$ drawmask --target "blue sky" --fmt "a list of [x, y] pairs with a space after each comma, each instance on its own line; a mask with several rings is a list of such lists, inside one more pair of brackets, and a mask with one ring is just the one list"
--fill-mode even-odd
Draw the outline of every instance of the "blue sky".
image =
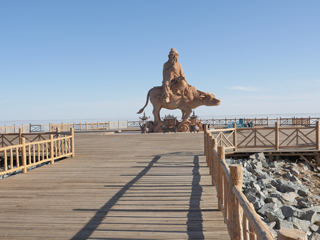
[[[196, 114], [203, 117], [268, 115], [272, 114], [285, 115], [310, 114], [316, 117], [320, 117], [319, 105], [320, 101], [320, 1], [248, 1], [185, 1], [99, 0], [86, 1], [76, 0], [62, 1], [0, 0], [0, 70], [0, 81], [1, 85], [0, 104], [1, 110], [0, 121], [25, 120], [84, 119], [138, 119], [137, 111], [145, 104], [146, 96], [149, 89], [162, 84], [162, 65], [167, 61], [170, 48], [175, 47], [180, 55], [179, 60], [184, 70], [188, 83], [203, 91], [214, 93], [222, 101], [219, 107], [198, 107]], [[170, 113], [180, 117], [180, 111], [161, 110], [161, 116]], [[145, 114], [152, 117], [152, 109], [150, 102]]]

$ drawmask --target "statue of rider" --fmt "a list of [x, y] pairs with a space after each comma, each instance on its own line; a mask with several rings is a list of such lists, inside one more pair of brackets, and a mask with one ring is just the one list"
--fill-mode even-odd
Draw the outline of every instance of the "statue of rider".
[[171, 49], [168, 56], [169, 57], [168, 62], [164, 63], [163, 70], [163, 80], [162, 84], [163, 90], [163, 96], [162, 94], [165, 103], [169, 103], [170, 102], [170, 98], [173, 94], [171, 89], [170, 88], [171, 82], [174, 81], [180, 81], [185, 80], [185, 75], [181, 65], [178, 61], [179, 54], [178, 53], [174, 48], [171, 48]]

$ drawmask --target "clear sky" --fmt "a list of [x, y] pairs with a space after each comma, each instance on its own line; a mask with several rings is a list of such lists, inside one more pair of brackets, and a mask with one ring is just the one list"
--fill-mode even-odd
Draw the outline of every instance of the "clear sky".
[[[241, 117], [248, 115], [289, 114], [295, 115], [305, 113], [319, 118], [320, 91], [320, 1], [316, 0], [305, 1], [297, 0], [240, 1], [136, 0], [56, 0], [52, 1], [34, 0], [0, 0], [0, 87], [0, 104], [1, 110], [0, 121], [19, 120], [86, 119], [138, 119], [137, 111], [145, 104], [147, 92], [152, 86], [161, 86], [163, 63], [167, 61], [170, 48], [176, 48], [188, 83], [203, 91], [213, 93], [222, 101], [219, 107], [199, 107], [195, 113], [202, 117], [211, 117], [235, 115]], [[180, 117], [180, 111], [162, 111], [161, 115], [171, 113]], [[152, 109], [150, 102], [145, 114], [152, 117]]]

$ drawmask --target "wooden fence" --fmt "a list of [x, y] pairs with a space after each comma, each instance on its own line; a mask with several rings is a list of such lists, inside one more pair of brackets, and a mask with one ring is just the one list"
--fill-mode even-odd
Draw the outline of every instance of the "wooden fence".
[[[7, 142], [5, 147], [0, 147], [0, 175], [11, 173], [17, 171], [22, 170], [23, 173], [26, 173], [28, 168], [34, 166], [45, 163], [50, 161], [51, 164], [54, 164], [54, 160], [69, 156], [74, 157], [75, 153], [74, 148], [74, 130], [71, 128], [69, 133], [63, 133], [47, 134], [49, 137], [49, 139], [45, 139], [43, 134], [34, 138], [30, 138], [31, 134], [27, 135], [21, 134]], [[9, 139], [8, 134], [6, 137], [2, 133], [2, 137]], [[15, 144], [17, 140], [20, 143]], [[12, 138], [12, 133], [10, 135]]]
[[[109, 122], [75, 123], [67, 123], [51, 124], [33, 125], [31, 124], [27, 125], [23, 125], [6, 126], [0, 127], [0, 133], [18, 133], [20, 128], [24, 133], [39, 132], [54, 132], [57, 128], [61, 131], [67, 131], [71, 128], [73, 128], [77, 131], [107, 130], [112, 129], [122, 129], [139, 128], [143, 121], [119, 121], [113, 122], [107, 121]], [[235, 118], [213, 119], [200, 119], [201, 123], [206, 124], [210, 126], [217, 127], [224, 127], [228, 125], [238, 121], [241, 119], [248, 122], [252, 122], [256, 126], [274, 126], [277, 122], [281, 126], [315, 126], [317, 121], [320, 121], [320, 118], [294, 118], [280, 118], [282, 117], [274, 119], [264, 118]]]
[[[213, 138], [210, 132], [205, 129], [204, 138], [204, 142], [206, 159], [210, 174], [212, 178], [212, 183], [216, 188], [218, 200], [218, 208], [220, 212], [221, 210], [228, 228], [229, 234], [232, 240], [271, 240], [275, 238], [256, 212], [252, 203], [251, 204], [242, 192], [243, 176], [243, 168], [241, 164], [232, 164], [228, 166], [225, 161], [225, 146], [218, 146], [217, 139]], [[297, 238], [285, 238], [291, 235], [292, 229], [283, 229], [279, 234], [279, 239], [299, 239]], [[302, 239], [307, 239], [307, 234], [298, 230], [294, 230], [303, 237]]]
[[259, 148], [272, 150], [272, 149], [277, 151], [286, 148], [306, 148], [304, 149], [319, 151], [320, 149], [320, 128], [319, 121], [317, 121], [314, 126], [302, 127], [304, 126], [292, 126], [288, 127], [284, 126], [280, 127], [278, 122], [276, 122], [274, 127], [263, 127], [241, 128], [236, 128], [236, 124], [233, 124], [233, 128], [208, 130], [211, 134], [213, 138], [217, 140], [217, 146], [223, 146], [227, 149], [231, 149], [235, 151], [242, 148]]
[[201, 122], [208, 125], [213, 126], [221, 126], [225, 127], [229, 124], [231, 124], [240, 120], [240, 119], [248, 122], [252, 122], [254, 126], [270, 126], [275, 125], [276, 122], [278, 122], [279, 126], [315, 126], [316, 122], [320, 120], [320, 118], [310, 118], [312, 117], [304, 118], [295, 118], [297, 117], [289, 118], [283, 118], [279, 117], [281, 118], [272, 118], [274, 119], [266, 118], [237, 118], [211, 119], [201, 119]]
[[77, 131], [84, 131], [101, 130], [118, 129], [139, 128], [142, 122], [143, 121], [121, 121], [113, 122], [107, 121], [109, 122], [77, 123], [64, 123], [54, 124], [48, 123], [50, 124], [34, 125], [31, 124], [27, 125], [23, 125], [6, 126], [0, 127], [0, 134], [3, 133], [5, 134], [10, 133], [18, 133], [20, 128], [23, 133], [46, 132], [54, 132], [58, 130], [61, 131], [69, 131], [70, 128], [74, 128], [76, 132]]

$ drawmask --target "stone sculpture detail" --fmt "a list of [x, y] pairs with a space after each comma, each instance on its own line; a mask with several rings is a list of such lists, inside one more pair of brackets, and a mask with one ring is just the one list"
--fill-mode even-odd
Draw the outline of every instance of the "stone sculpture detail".
[[144, 107], [138, 111], [138, 114], [142, 113], [147, 105], [150, 97], [150, 100], [153, 106], [153, 112], [155, 124], [160, 124], [160, 110], [164, 108], [172, 110], [175, 109], [180, 109], [182, 112], [182, 122], [180, 127], [181, 131], [187, 130], [183, 127], [188, 121], [188, 119], [193, 109], [203, 105], [208, 106], [216, 106], [220, 105], [220, 100], [216, 98], [214, 94], [210, 93], [203, 92], [198, 90], [193, 86], [189, 85], [186, 80], [184, 72], [180, 63], [178, 63], [178, 53], [173, 47], [169, 54], [169, 60], [164, 64], [163, 71], [163, 85], [161, 86], [154, 87], [150, 89], [147, 95], [146, 103]]

